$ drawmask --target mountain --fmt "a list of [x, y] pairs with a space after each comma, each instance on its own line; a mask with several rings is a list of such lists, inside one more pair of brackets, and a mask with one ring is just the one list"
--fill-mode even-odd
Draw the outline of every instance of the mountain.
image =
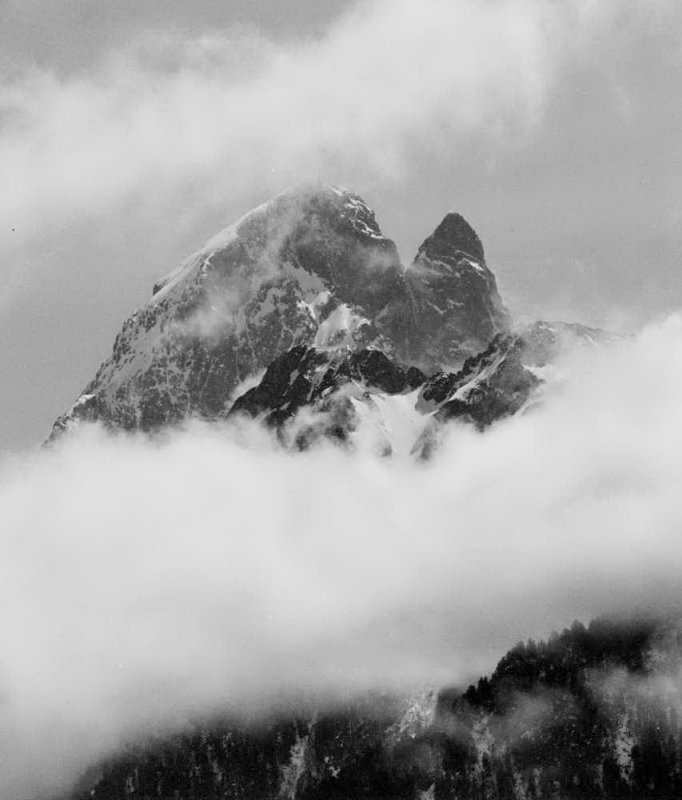
[[213, 420], [228, 414], [240, 383], [261, 372], [281, 354], [303, 343], [321, 350], [373, 347], [401, 364], [429, 371], [458, 368], [466, 358], [484, 348], [495, 334], [508, 330], [511, 322], [498, 294], [494, 277], [485, 265], [481, 241], [461, 217], [450, 213], [424, 243], [408, 270], [402, 266], [394, 243], [382, 234], [372, 210], [353, 192], [324, 185], [288, 191], [251, 212], [207, 242], [205, 246], [155, 286], [152, 298], [125, 322], [111, 353], [69, 411], [55, 422], [53, 438], [78, 421], [100, 421], [112, 428], [149, 431], [193, 417]]
[[271, 720], [256, 727], [222, 719], [169, 739], [149, 741], [111, 760], [86, 777], [73, 800], [150, 800], [158, 797], [185, 800], [247, 799], [334, 800], [530, 800], [671, 800], [682, 796], [682, 719], [679, 714], [678, 670], [682, 649], [680, 619], [674, 618], [595, 619], [586, 627], [578, 622], [544, 642], [519, 643], [501, 659], [493, 673], [466, 689], [425, 690], [404, 698], [374, 694], [320, 713]]
[[612, 337], [599, 330], [576, 324], [536, 322], [512, 334], [497, 334], [485, 350], [467, 359], [459, 370], [451, 372], [440, 371], [428, 376], [415, 367], [403, 367], [376, 348], [322, 350], [302, 345], [284, 353], [273, 361], [258, 384], [236, 399], [228, 415], [246, 414], [276, 428], [283, 442], [304, 449], [321, 437], [352, 445], [356, 433], [363, 430], [378, 451], [387, 455], [397, 449], [426, 458], [431, 456], [437, 447], [445, 423], [454, 418], [470, 423], [482, 430], [496, 421], [531, 407], [537, 400], [535, 392], [546, 379], [546, 369], [559, 355], [572, 347], [594, 345], [611, 341]]
[[100, 420], [116, 428], [150, 430], [193, 416], [214, 419], [227, 412], [234, 388], [243, 380], [266, 367], [281, 352], [300, 343], [332, 344], [342, 328], [350, 341], [390, 343], [391, 336], [380, 316], [395, 295], [403, 292], [404, 279], [394, 244], [382, 235], [371, 210], [353, 193], [324, 187], [287, 192], [256, 209], [208, 241], [204, 247], [154, 287], [153, 298], [126, 321], [116, 339], [111, 357], [104, 362], [71, 410], [55, 424], [58, 431], [75, 419]]
[[412, 301], [413, 312], [418, 320], [418, 333], [409, 341], [407, 356], [409, 362], [419, 364], [428, 371], [459, 366], [464, 359], [479, 352], [497, 333], [511, 330], [511, 320], [498, 292], [495, 277], [485, 264], [483, 245], [475, 232], [461, 215], [450, 212], [420, 247], [414, 261], [406, 271]]
[[[410, 450], [421, 423], [421, 417], [415, 407], [419, 387], [425, 382], [426, 376], [416, 367], [403, 368], [378, 349], [368, 348], [353, 350], [346, 347], [327, 351], [301, 345], [276, 358], [267, 369], [260, 383], [236, 399], [229, 415], [248, 415], [276, 428], [283, 442], [304, 449], [322, 437], [351, 445], [355, 434], [363, 423], [370, 422], [375, 448], [386, 455], [394, 451], [401, 433], [408, 436]], [[391, 425], [395, 420], [398, 425], [398, 431]]]
[[[569, 348], [607, 343], [613, 338], [602, 331], [571, 323], [539, 322], [515, 328], [504, 306], [478, 236], [460, 214], [448, 213], [405, 268], [393, 243], [382, 234], [372, 210], [354, 192], [316, 185], [286, 192], [230, 225], [155, 287], [151, 299], [125, 322], [112, 351], [71, 409], [54, 423], [51, 441], [90, 420], [110, 428], [151, 432], [192, 419], [237, 421], [243, 416], [269, 426], [286, 448], [305, 449], [321, 440], [425, 459], [436, 454], [444, 427], [454, 419], [483, 431], [503, 418], [528, 412], [542, 400], [542, 386], [553, 379], [556, 359]], [[553, 800], [557, 798], [676, 798], [682, 791], [682, 737], [673, 699], [660, 691], [680, 654], [678, 626], [660, 621], [615, 624], [598, 620], [587, 628], [577, 625], [546, 643], [518, 645], [502, 659], [494, 673], [466, 691], [429, 689], [409, 697], [375, 694], [322, 710], [302, 707], [254, 725], [235, 719], [198, 720], [180, 735], [137, 743], [85, 775], [72, 800], [166, 799], [297, 800], [403, 798], [413, 800]]]
[[443, 423], [455, 417], [483, 429], [496, 420], [525, 409], [543, 379], [538, 371], [570, 344], [604, 340], [603, 332], [567, 323], [537, 323], [515, 332], [486, 262], [480, 238], [461, 215], [450, 212], [423, 243], [410, 267], [403, 268], [394, 243], [382, 235], [373, 212], [357, 194], [333, 187], [313, 186], [285, 192], [225, 229], [156, 286], [151, 300], [125, 322], [111, 353], [69, 411], [54, 423], [51, 440], [82, 421], [98, 421], [113, 429], [152, 431], [193, 418], [215, 420], [246, 413], [276, 427], [283, 442], [305, 448], [322, 435], [351, 445], [362, 427], [380, 452], [411, 451], [423, 457], [433, 453]]

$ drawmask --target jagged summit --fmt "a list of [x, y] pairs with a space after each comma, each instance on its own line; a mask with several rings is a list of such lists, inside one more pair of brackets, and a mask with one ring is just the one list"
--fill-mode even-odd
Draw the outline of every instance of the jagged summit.
[[430, 236], [423, 242], [406, 274], [420, 322], [418, 338], [411, 348], [410, 357], [425, 370], [456, 368], [466, 359], [479, 352], [498, 334], [511, 330], [511, 319], [499, 294], [495, 278], [485, 262], [483, 245], [474, 230], [460, 214], [449, 213]]
[[[245, 256], [255, 258], [254, 267], [267, 273], [277, 266], [275, 262], [282, 257], [301, 255], [291, 251], [298, 247], [307, 248], [306, 255], [311, 255], [310, 250], [323, 239], [330, 249], [330, 258], [314, 258], [303, 266], [323, 278], [349, 283], [351, 277], [358, 279], [358, 269], [371, 260], [372, 266], [380, 265], [386, 268], [400, 269], [400, 261], [394, 243], [383, 236], [372, 210], [357, 194], [349, 190], [320, 183], [299, 185], [287, 190], [252, 210], [208, 240], [199, 251], [154, 286], [154, 295], [183, 275], [188, 277], [198, 260], [206, 259], [231, 247], [237, 241], [243, 246]], [[338, 254], [339, 239], [345, 239], [366, 251], [354, 258], [343, 259], [343, 264], [335, 264], [333, 256]]]
[[469, 256], [481, 264], [485, 263], [483, 244], [475, 231], [462, 215], [451, 211], [443, 219], [433, 233], [421, 245], [418, 252], [427, 256], [434, 261], [440, 258], [455, 258], [459, 256]]
[[357, 193], [317, 182], [283, 192], [226, 227], [156, 285], [151, 299], [125, 322], [107, 359], [69, 412], [55, 423], [57, 433], [75, 419], [100, 420], [116, 428], [150, 430], [194, 416], [213, 420], [229, 413], [239, 383], [267, 368], [278, 356], [301, 344], [321, 350], [375, 348], [405, 367], [414, 366], [427, 373], [460, 367], [465, 360], [484, 349], [494, 336], [509, 329], [509, 321], [491, 272], [484, 263], [482, 242], [461, 215], [448, 214], [420, 249], [414, 263], [405, 270], [394, 243], [382, 234], [373, 210]]
[[303, 342], [321, 347], [375, 345], [394, 350], [393, 317], [387, 310], [390, 305], [399, 306], [405, 296], [404, 272], [394, 243], [382, 235], [373, 212], [359, 196], [347, 190], [318, 184], [289, 190], [258, 207], [219, 233], [156, 286], [151, 300], [128, 319], [115, 341], [112, 356], [104, 362], [73, 408], [55, 424], [58, 431], [73, 418], [99, 419], [120, 428], [149, 430], [194, 415], [211, 419], [228, 412], [233, 390], [244, 379], [266, 368], [282, 352]]

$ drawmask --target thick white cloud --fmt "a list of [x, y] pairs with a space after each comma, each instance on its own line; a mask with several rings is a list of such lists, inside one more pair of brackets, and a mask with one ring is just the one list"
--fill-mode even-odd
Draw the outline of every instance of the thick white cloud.
[[[671, 320], [618, 353], [571, 365], [576, 378], [543, 412], [505, 424], [485, 437], [458, 430], [434, 466], [423, 468], [324, 451], [295, 458], [273, 452], [266, 439], [240, 446], [229, 436], [195, 429], [162, 445], [85, 433], [55, 452], [4, 465], [0, 501], [0, 635], [0, 750], [0, 795], [19, 798], [66, 779], [125, 738], [162, 728], [219, 703], [239, 705], [302, 687], [330, 694], [373, 684], [455, 680], [489, 666], [509, 644], [591, 614], [664, 598], [679, 581], [682, 355], [678, 321]], [[144, 37], [70, 77], [39, 71], [6, 79], [0, 89], [0, 217], [0, 304], [9, 304], [29, 272], [48, 288], [22, 300], [26, 332], [13, 323], [8, 374], [25, 388], [3, 403], [43, 404], [42, 414], [56, 416], [53, 381], [47, 372], [59, 326], [73, 332], [58, 344], [76, 362], [78, 341], [99, 335], [100, 309], [78, 329], [78, 310], [89, 303], [88, 288], [120, 269], [120, 286], [155, 258], [166, 263], [175, 229], [220, 207], [303, 179], [351, 174], [381, 181], [421, 169], [429, 152], [447, 161], [469, 137], [489, 142], [491, 163], [501, 161], [564, 96], [553, 92], [564, 65], [589, 65], [582, 79], [605, 73], [621, 102], [623, 126], [635, 115], [647, 84], [634, 93], [620, 66], [629, 45], [675, 3], [630, 4], [597, 2], [389, 0], [359, 6], [322, 37], [294, 47], [239, 33], [223, 38]], [[600, 172], [589, 147], [612, 134], [587, 123], [570, 158]], [[533, 162], [550, 201], [569, 189], [544, 162]], [[107, 259], [87, 247], [103, 229], [118, 249]], [[647, 140], [637, 152], [646, 178], [651, 157], [672, 152]], [[3, 424], [13, 429], [20, 409], [3, 407]], [[551, 153], [552, 166], [568, 156], [561, 142]], [[670, 215], [677, 213], [680, 193], [670, 193]], [[636, 173], [627, 185], [647, 185]], [[138, 261], [127, 258], [134, 240]]]
[[48, 72], [34, 72], [4, 85], [0, 91], [4, 123], [0, 139], [0, 170], [11, 190], [3, 193], [0, 210], [24, 233], [38, 231], [43, 223], [103, 208], [140, 190], [154, 202], [152, 186], [160, 193], [181, 191], [187, 183], [201, 183], [207, 195], [228, 185], [234, 194], [254, 181], [267, 186], [270, 171], [297, 180], [345, 160], [379, 174], [405, 169], [405, 147], [451, 143], [459, 133], [485, 130], [497, 140], [524, 129], [538, 115], [555, 63], [550, 22], [540, 3], [528, 0], [488, 3], [402, 0], [361, 4], [322, 38], [298, 46], [276, 45], [235, 33], [232, 38], [140, 39], [123, 52], [110, 54], [89, 73], [61, 78]]
[[[589, 61], [606, 54], [603, 70], [612, 68], [635, 26], [670, 9], [669, 0], [639, 6], [581, 1], [549, 5], [538, 0], [459, 0], [377, 0], [358, 4], [321, 38], [295, 45], [277, 44], [239, 30], [226, 37], [139, 36], [125, 49], [106, 53], [90, 69], [63, 77], [45, 70], [13, 76], [0, 85], [0, 172], [8, 189], [0, 199], [0, 213], [24, 234], [39, 232], [46, 220], [53, 223], [109, 206], [140, 191], [153, 204], [155, 195], [183, 191], [188, 184], [201, 184], [206, 204], [215, 192], [240, 193], [255, 182], [264, 187], [330, 170], [332, 163], [349, 163], [379, 175], [409, 170], [409, 147], [455, 149], [458, 135], [474, 132], [501, 147], [537, 121], [554, 80], [566, 61]], [[625, 30], [609, 40], [605, 50], [605, 34]]]
[[682, 467], [682, 320], [674, 317], [622, 346], [573, 358], [542, 409], [502, 424], [482, 435], [455, 426], [438, 459], [428, 466], [328, 448], [297, 455], [280, 452], [262, 431], [196, 428], [155, 443], [136, 437], [110, 438], [88, 429], [46, 452], [3, 464], [0, 491], [0, 634], [3, 644], [0, 680], [1, 795], [20, 799], [73, 778], [89, 763], [127, 739], [171, 728], [207, 710], [262, 707], [291, 693], [331, 696], [373, 686], [406, 688], [419, 683], [465, 680], [489, 667], [516, 639], [547, 634], [579, 617], [646, 606], [662, 607], [676, 596], [682, 574], [680, 477]]

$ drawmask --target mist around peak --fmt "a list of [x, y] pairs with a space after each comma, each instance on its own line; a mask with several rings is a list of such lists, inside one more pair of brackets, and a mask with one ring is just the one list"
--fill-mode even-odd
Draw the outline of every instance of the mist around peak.
[[342, 450], [322, 443], [296, 456], [276, 446], [270, 433], [257, 424], [189, 427], [154, 440], [135, 434], [109, 435], [90, 425], [46, 451], [3, 464], [1, 489], [0, 627], [5, 645], [0, 687], [4, 701], [0, 732], [6, 754], [0, 769], [0, 795], [34, 800], [47, 788], [68, 787], [83, 771], [127, 743], [178, 729], [219, 709], [253, 716], [308, 695], [322, 705], [372, 689], [407, 691], [422, 685], [461, 685], [486, 672], [515, 641], [603, 613], [667, 608], [676, 600], [682, 567], [677, 537], [682, 520], [679, 491], [682, 451], [682, 324], [672, 318], [608, 349], [584, 348], [558, 365], [565, 379], [554, 383], [540, 409], [499, 423], [485, 434], [453, 423], [437, 457], [424, 465], [407, 458], [381, 459], [371, 447]]

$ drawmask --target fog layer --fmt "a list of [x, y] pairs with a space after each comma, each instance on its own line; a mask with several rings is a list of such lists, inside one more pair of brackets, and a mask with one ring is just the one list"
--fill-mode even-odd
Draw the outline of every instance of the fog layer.
[[64, 439], [58, 447], [3, 463], [0, 490], [0, 632], [3, 644], [0, 672], [0, 740], [5, 757], [0, 768], [0, 795], [18, 799], [75, 778], [83, 768], [121, 742], [178, 725], [205, 712], [238, 709], [260, 714], [273, 700], [303, 694], [329, 698], [371, 687], [398, 688], [463, 681], [490, 667], [516, 639], [546, 634], [578, 617], [670, 602], [682, 576], [682, 496], [682, 319], [675, 317], [644, 331], [638, 338], [605, 351], [583, 352], [564, 364], [542, 407], [482, 434], [454, 425], [437, 459], [426, 465], [375, 457], [368, 447], [350, 454], [329, 446], [298, 455], [282, 451], [263, 430], [194, 427], [155, 443], [143, 437], [109, 436], [92, 427]]

